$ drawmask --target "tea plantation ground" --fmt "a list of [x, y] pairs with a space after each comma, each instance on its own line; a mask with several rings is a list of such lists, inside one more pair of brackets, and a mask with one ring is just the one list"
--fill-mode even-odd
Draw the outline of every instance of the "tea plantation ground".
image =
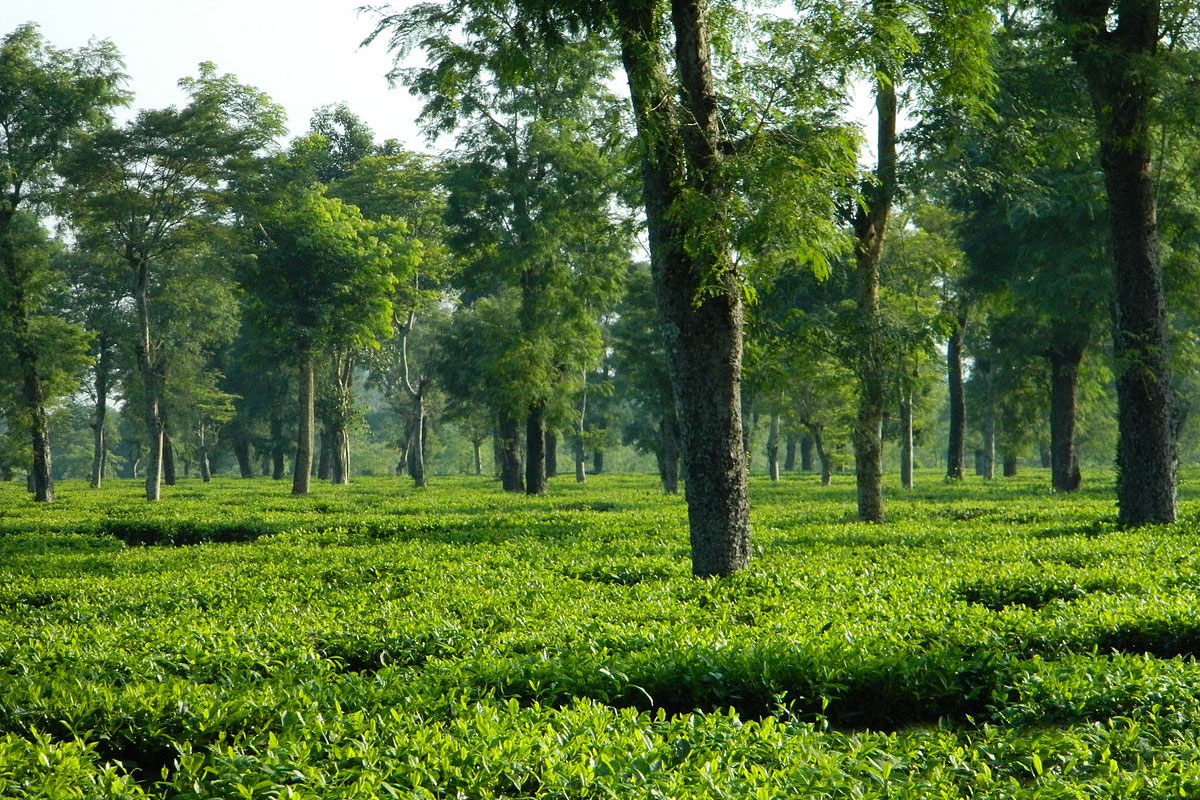
[[506, 497], [487, 479], [446, 479], [419, 493], [398, 480], [364, 480], [293, 500], [286, 485], [262, 480], [183, 483], [151, 508], [131, 483], [96, 492], [67, 483], [53, 507], [34, 506], [18, 485], [0, 485], [0, 797], [125, 798], [1155, 798], [1200, 796], [1200, 505], [1185, 493], [1182, 523], [1158, 529], [1117, 530], [1110, 484], [1098, 479], [1076, 496], [1049, 495], [1046, 474], [948, 487], [930, 472], [906, 495], [891, 487], [887, 525], [854, 523], [851, 484], [822, 488], [808, 475], [753, 485], [756, 558], [749, 572], [718, 582], [690, 578], [683, 501], [662, 496], [649, 476], [601, 476], [582, 486], [557, 478], [547, 498]]

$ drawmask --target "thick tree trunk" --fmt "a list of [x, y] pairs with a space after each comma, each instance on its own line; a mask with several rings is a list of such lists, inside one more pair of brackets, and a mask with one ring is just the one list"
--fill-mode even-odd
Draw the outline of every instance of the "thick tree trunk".
[[800, 441], [801, 469], [804, 472], [812, 472], [814, 469], [814, 462], [813, 458], [814, 452], [814, 442], [811, 436], [802, 436]]
[[966, 415], [963, 377], [962, 348], [966, 324], [958, 324], [949, 339], [947, 346], [947, 359], [949, 390], [950, 418], [947, 457], [947, 479], [960, 480], [964, 479], [965, 461], [965, 429]]
[[315, 379], [311, 353], [302, 351], [299, 367], [298, 393], [297, 397], [298, 405], [297, 443], [294, 464], [292, 494], [300, 496], [309, 494], [313, 459], [314, 433], [315, 420], [314, 415], [314, 401]]
[[778, 481], [780, 476], [779, 451], [779, 427], [780, 421], [778, 413], [772, 413], [770, 417], [770, 425], [766, 449], [767, 455], [769, 476], [771, 481]]
[[239, 434], [233, 439], [232, 446], [234, 454], [238, 464], [240, 477], [245, 478], [253, 478], [253, 466], [250, 451], [250, 446], [243, 434]]
[[1015, 477], [1018, 473], [1018, 459], [1016, 455], [1012, 454], [1005, 454], [1003, 461], [1003, 477]]
[[787, 433], [785, 441], [785, 448], [784, 471], [795, 471], [797, 464], [798, 442], [798, 436], [793, 433]]
[[519, 423], [516, 417], [506, 412], [501, 412], [499, 419], [498, 437], [500, 470], [502, 485], [505, 492], [524, 492], [520, 446]]
[[556, 434], [548, 430], [545, 435], [545, 472], [547, 478], [552, 478], [557, 476], [557, 447], [558, 439]]
[[1052, 487], [1059, 492], [1075, 492], [1081, 485], [1081, 474], [1078, 463], [1075, 442], [1077, 383], [1079, 367], [1084, 353], [1083, 348], [1065, 345], [1047, 351], [1046, 356], [1049, 362], [1051, 374], [1050, 421], [1051, 441], [1050, 448]]
[[545, 402], [537, 401], [530, 405], [526, 422], [526, 458], [525, 462], [526, 478], [525, 492], [530, 495], [540, 495], [546, 492], [546, 459]]
[[351, 465], [350, 460], [349, 427], [353, 413], [353, 355], [347, 350], [335, 350], [332, 357], [335, 397], [334, 407], [331, 415], [328, 445], [331, 450], [329, 480], [336, 485], [349, 485]]
[[911, 387], [904, 384], [901, 388], [901, 399], [899, 411], [900, 463], [900, 476], [902, 489], [914, 489], [913, 474], [913, 447], [914, 443], [913, 434], [913, 393]]
[[[646, 0], [615, 0], [618, 29], [642, 155], [642, 167], [654, 286], [680, 422], [693, 571], [698, 576], [727, 575], [742, 569], [751, 558], [745, 454], [741, 441], [740, 386], [743, 316], [739, 278], [729, 254], [723, 219], [727, 190], [721, 183], [721, 147], [704, 4], [699, 0], [672, 0], [676, 63], [685, 107], [678, 110], [660, 47], [655, 4]], [[709, 202], [714, 217], [702, 221], [676, 212], [684, 185]]]
[[90, 479], [90, 486], [97, 489], [102, 487], [107, 459], [106, 423], [111, 351], [111, 346], [107, 336], [100, 334], [97, 340], [97, 353], [95, 388], [95, 402], [92, 425], [93, 435], [93, 456]]
[[1120, 523], [1131, 525], [1174, 522], [1176, 515], [1176, 448], [1165, 297], [1159, 253], [1155, 185], [1151, 154], [1152, 110], [1156, 102], [1158, 71], [1153, 67], [1160, 41], [1161, 0], [1126, 0], [1117, 4], [1064, 0], [1057, 5], [1060, 18], [1068, 25], [1068, 41], [1087, 81], [1100, 141], [1100, 160], [1109, 201], [1115, 302], [1114, 348], [1118, 413], [1117, 490]]

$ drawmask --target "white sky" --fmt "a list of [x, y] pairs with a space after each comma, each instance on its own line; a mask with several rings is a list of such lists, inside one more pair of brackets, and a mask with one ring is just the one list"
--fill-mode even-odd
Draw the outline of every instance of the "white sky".
[[378, 140], [396, 137], [411, 149], [429, 149], [414, 122], [420, 106], [403, 87], [390, 90], [385, 76], [393, 61], [382, 41], [364, 49], [357, 46], [372, 29], [373, 17], [355, 11], [369, 0], [314, 0], [300, 3], [283, 0], [0, 0], [0, 36], [6, 35], [23, 22], [37, 22], [45, 39], [58, 48], [77, 48], [93, 37], [112, 40], [124, 56], [134, 108], [151, 108], [182, 104], [186, 99], [175, 84], [182, 77], [195, 75], [198, 63], [213, 61], [221, 73], [234, 73], [241, 81], [262, 90], [286, 109], [292, 134], [306, 132], [312, 111], [321, 105], [344, 102], [372, 127]]

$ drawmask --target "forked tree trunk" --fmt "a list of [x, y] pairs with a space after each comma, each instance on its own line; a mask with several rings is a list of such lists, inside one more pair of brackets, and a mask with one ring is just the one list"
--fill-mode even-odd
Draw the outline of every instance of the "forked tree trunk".
[[315, 424], [314, 413], [314, 370], [311, 353], [306, 351], [300, 354], [298, 390], [297, 396], [298, 408], [297, 439], [296, 453], [294, 462], [292, 494], [298, 496], [309, 495], [313, 459], [314, 429]]
[[[426, 383], [423, 378], [410, 396], [412, 403], [412, 411], [406, 449], [408, 470], [415, 488], [424, 488], [427, 484], [425, 461], [425, 395]], [[479, 454], [477, 445], [476, 450], [476, 460], [478, 468]]]

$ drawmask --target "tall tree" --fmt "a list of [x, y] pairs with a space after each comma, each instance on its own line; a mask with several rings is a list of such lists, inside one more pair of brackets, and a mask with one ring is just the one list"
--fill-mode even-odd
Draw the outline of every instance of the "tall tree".
[[1168, 363], [1169, 339], [1160, 255], [1156, 195], [1152, 165], [1152, 114], [1156, 98], [1162, 15], [1161, 0], [1059, 0], [1054, 7], [1070, 49], [1087, 83], [1100, 144], [1100, 163], [1109, 199], [1115, 315], [1113, 333], [1118, 409], [1117, 488], [1120, 521], [1126, 524], [1173, 523], [1176, 515], [1176, 447], [1171, 374]]
[[120, 89], [122, 63], [112, 43], [100, 42], [75, 51], [55, 49], [42, 38], [35, 25], [21, 26], [0, 41], [0, 269], [3, 273], [3, 328], [19, 365], [23, 414], [30, 431], [32, 450], [31, 470], [34, 500], [48, 502], [54, 499], [49, 434], [46, 416], [46, 400], [34, 328], [37, 259], [24, 258], [19, 248], [16, 217], [23, 211], [34, 210], [51, 200], [56, 183], [56, 169], [75, 138], [90, 128], [107, 122], [110, 109], [128, 98]]
[[146, 498], [154, 502], [160, 498], [164, 462], [163, 347], [152, 325], [152, 304], [164, 285], [161, 266], [197, 241], [205, 230], [218, 223], [229, 201], [222, 188], [282, 131], [283, 112], [258, 91], [238, 83], [232, 75], [218, 76], [214, 64], [201, 64], [198, 77], [179, 82], [191, 98], [187, 107], [142, 111], [126, 126], [96, 132], [74, 158], [70, 173], [80, 184], [72, 205], [76, 223], [92, 241], [104, 241], [125, 260], [137, 317], [135, 349], [143, 394], [142, 405], [150, 449], [146, 472]]

